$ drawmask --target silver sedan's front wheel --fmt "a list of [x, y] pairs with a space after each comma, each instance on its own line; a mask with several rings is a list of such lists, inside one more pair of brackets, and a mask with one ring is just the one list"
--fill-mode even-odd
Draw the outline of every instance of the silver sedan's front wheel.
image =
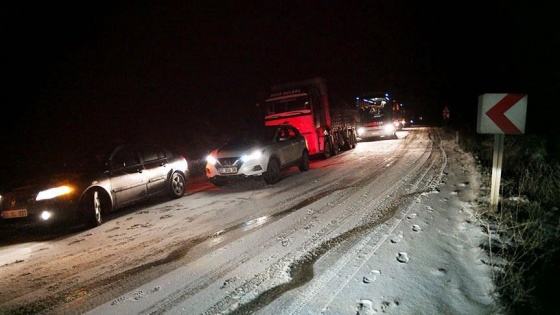
[[101, 225], [103, 222], [103, 215], [102, 204], [100, 196], [98, 190], [94, 190], [87, 193], [83, 200], [84, 218], [85, 224], [87, 228], [92, 228]]

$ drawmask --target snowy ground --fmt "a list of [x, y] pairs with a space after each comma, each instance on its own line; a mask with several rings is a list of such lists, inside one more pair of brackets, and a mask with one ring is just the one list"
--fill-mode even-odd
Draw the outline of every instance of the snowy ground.
[[491, 267], [483, 262], [488, 260], [479, 244], [486, 236], [471, 214], [476, 209], [481, 187], [481, 179], [471, 156], [458, 150], [452, 136], [425, 127], [400, 133], [400, 139], [359, 143], [357, 148], [326, 160], [313, 162], [309, 172], [289, 171], [281, 182], [271, 187], [258, 182], [217, 189], [203, 179], [197, 179], [188, 187], [189, 193], [180, 200], [131, 209], [95, 229], [47, 240], [0, 244], [0, 273], [5, 280], [0, 285], [0, 309], [1, 313], [178, 314], [451, 314], [497, 314], [492, 295]]
[[[475, 199], [480, 187], [480, 178], [476, 171], [472, 157], [458, 150], [452, 141], [444, 141], [443, 145], [447, 154], [447, 165], [444, 169], [441, 183], [435, 191], [423, 194], [406, 212], [401, 218], [396, 218], [399, 222], [385, 240], [371, 247], [371, 251], [363, 254], [372, 256], [357, 271], [352, 279], [347, 279], [338, 290], [347, 292], [341, 296], [357, 302], [357, 314], [495, 314], [494, 303], [490, 293], [494, 288], [491, 279], [491, 268], [483, 262], [488, 260], [486, 255], [478, 245], [487, 237], [471, 215], [476, 206]], [[352, 309], [336, 307], [325, 313], [338, 314], [350, 314]], [[332, 304], [336, 305], [342, 300], [339, 296]]]

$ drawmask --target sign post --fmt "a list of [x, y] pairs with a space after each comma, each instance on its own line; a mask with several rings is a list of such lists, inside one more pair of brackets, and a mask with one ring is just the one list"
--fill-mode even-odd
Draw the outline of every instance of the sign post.
[[495, 208], [496, 208], [499, 202], [499, 190], [501, 178], [502, 163], [503, 159], [504, 143], [505, 134], [494, 134], [493, 160], [492, 169], [491, 193], [490, 200], [490, 205]]
[[497, 210], [499, 202], [499, 193], [504, 146], [504, 134], [524, 134], [525, 130], [525, 122], [527, 103], [527, 94], [485, 94], [479, 96], [478, 109], [477, 132], [487, 134], [494, 134], [492, 176], [490, 206]]

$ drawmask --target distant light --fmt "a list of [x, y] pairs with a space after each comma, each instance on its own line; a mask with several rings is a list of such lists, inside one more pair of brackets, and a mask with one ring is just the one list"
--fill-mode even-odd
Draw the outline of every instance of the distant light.
[[359, 127], [357, 131], [358, 131], [358, 135], [361, 136], [364, 134], [365, 134], [365, 128], [363, 127]]
[[395, 128], [394, 124], [388, 124], [384, 125], [383, 129], [387, 132], [391, 132], [395, 130]]

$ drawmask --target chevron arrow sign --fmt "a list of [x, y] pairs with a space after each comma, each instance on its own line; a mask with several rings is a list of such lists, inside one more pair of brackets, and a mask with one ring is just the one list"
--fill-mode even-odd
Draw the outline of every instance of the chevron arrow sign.
[[479, 96], [478, 109], [477, 132], [485, 134], [524, 134], [525, 130], [525, 126], [527, 105], [527, 94], [484, 94]]

